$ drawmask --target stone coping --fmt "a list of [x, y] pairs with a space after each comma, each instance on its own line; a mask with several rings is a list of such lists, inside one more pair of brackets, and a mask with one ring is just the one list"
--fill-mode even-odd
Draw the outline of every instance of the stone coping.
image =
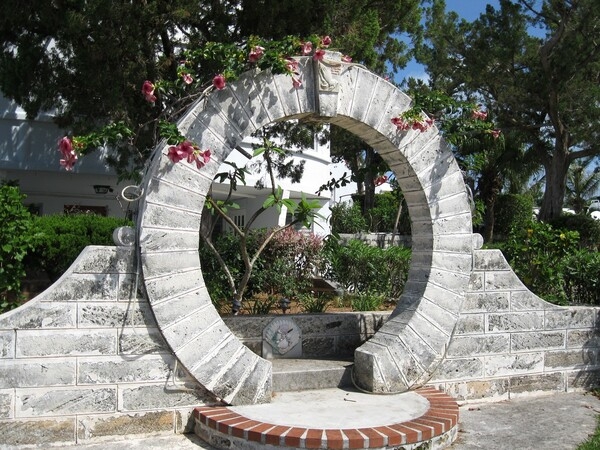
[[[406, 449], [415, 449], [427, 443], [429, 449], [443, 448], [451, 443], [456, 437], [459, 409], [456, 401], [449, 396], [434, 388], [425, 387], [412, 391], [427, 401], [429, 405], [425, 412], [417, 417], [397, 423], [383, 423], [378, 426], [358, 427], [354, 428], [351, 424], [341, 429], [324, 429], [317, 426], [313, 427], [283, 425], [252, 419], [234, 411], [234, 408], [222, 406], [195, 408], [194, 413], [196, 421], [196, 433], [212, 445], [221, 448], [259, 448], [269, 445], [281, 448], [291, 448], [314, 449], [320, 448], [335, 449], [378, 449], [401, 445]], [[310, 405], [307, 405], [307, 415], [310, 415]], [[365, 414], [377, 412], [365, 411]]]

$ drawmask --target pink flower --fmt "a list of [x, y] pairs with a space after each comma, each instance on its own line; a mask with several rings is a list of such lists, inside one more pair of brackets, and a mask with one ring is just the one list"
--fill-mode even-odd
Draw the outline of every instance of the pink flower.
[[377, 177], [374, 181], [375, 186], [379, 186], [387, 182], [388, 178], [386, 175], [382, 175], [382, 176]]
[[206, 149], [202, 154], [203, 160], [206, 165], [210, 160], [210, 158], [212, 154], [210, 149]]
[[289, 72], [295, 73], [298, 71], [298, 67], [299, 65], [297, 60], [288, 57], [287, 59], [286, 57], [286, 68], [287, 68]]
[[350, 56], [346, 55], [343, 55], [345, 56], [342, 56], [342, 61], [348, 63], [349, 63], [353, 60], [352, 59]]
[[154, 91], [155, 87], [150, 81], [146, 80], [143, 84], [142, 89], [142, 93], [147, 101], [153, 104], [156, 100], [156, 96], [154, 95]]
[[256, 62], [263, 56], [264, 52], [264, 48], [260, 46], [256, 46], [250, 51], [249, 56], [249, 60], [252, 64]]
[[330, 37], [331, 36], [324, 36], [321, 40], [321, 46], [325, 48], [329, 47], [329, 44], [330, 46], [332, 41]]
[[483, 111], [482, 111], [478, 108], [474, 109], [473, 109], [471, 113], [471, 118], [475, 120], [485, 120], [487, 117], [487, 112]]
[[183, 73], [182, 76], [184, 83], [188, 85], [192, 83], [193, 82], [193, 78], [190, 74], [186, 73]]
[[224, 89], [226, 84], [225, 79], [225, 77], [221, 74], [217, 74], [213, 79], [213, 85], [216, 89], [220, 90]]
[[391, 119], [391, 121], [397, 128], [397, 130], [401, 131], [405, 131], [409, 129], [410, 128], [410, 124], [402, 118], [400, 117], [395, 117]]
[[314, 54], [313, 57], [314, 60], [322, 61], [325, 55], [325, 51], [321, 49], [317, 49]]
[[183, 151], [181, 149], [179, 145], [177, 146], [171, 146], [169, 147], [167, 157], [174, 163], [176, 163], [184, 159], [185, 155]]
[[492, 135], [494, 139], [498, 139], [500, 137], [501, 131], [502, 130], [493, 129], [495, 130], [491, 130], [490, 132]]
[[308, 41], [302, 44], [302, 55], [309, 55], [312, 51], [313, 47], [312, 42]]
[[60, 152], [61, 152], [64, 157], [67, 157], [71, 155], [75, 155], [75, 152], [73, 150], [73, 144], [71, 140], [71, 139], [66, 136], [61, 139], [60, 139], [58, 144]]
[[296, 89], [301, 87], [302, 86], [302, 82], [300, 78], [296, 77], [292, 77], [293, 87], [296, 88]]

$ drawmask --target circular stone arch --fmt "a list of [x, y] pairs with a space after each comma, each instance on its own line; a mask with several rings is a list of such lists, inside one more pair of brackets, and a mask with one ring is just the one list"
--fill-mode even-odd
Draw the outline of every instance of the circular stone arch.
[[165, 340], [189, 374], [216, 396], [231, 404], [269, 403], [271, 395], [271, 363], [253, 353], [232, 334], [213, 306], [204, 282], [211, 274], [202, 272], [198, 255], [199, 231], [205, 197], [221, 162], [252, 132], [272, 122], [294, 119], [309, 119], [332, 123], [349, 130], [375, 149], [391, 167], [406, 198], [412, 225], [412, 257], [407, 283], [391, 319], [355, 353], [354, 379], [362, 388], [375, 392], [400, 392], [424, 383], [442, 360], [457, 322], [459, 311], [471, 272], [473, 241], [470, 207], [462, 175], [451, 152], [434, 127], [425, 132], [412, 131], [398, 132], [390, 120], [410, 107], [410, 99], [393, 85], [362, 67], [339, 61], [339, 54], [328, 52], [323, 63], [307, 57], [298, 58], [303, 87], [295, 90], [288, 75], [272, 75], [269, 71], [247, 73], [221, 91], [215, 91], [192, 106], [178, 124], [180, 131], [203, 149], [211, 149], [213, 161], [200, 170], [189, 164], [174, 164], [166, 157], [168, 146], [164, 142], [157, 147], [142, 185], [138, 224], [139, 248], [146, 295]]

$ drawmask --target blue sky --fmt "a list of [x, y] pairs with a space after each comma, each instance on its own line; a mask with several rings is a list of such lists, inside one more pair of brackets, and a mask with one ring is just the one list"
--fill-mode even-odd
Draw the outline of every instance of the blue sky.
[[[468, 21], [472, 21], [478, 18], [485, 10], [488, 3], [496, 8], [499, 8], [499, 4], [498, 0], [446, 0], [446, 7], [447, 11], [455, 11], [461, 17]], [[406, 68], [402, 70], [396, 75], [395, 79], [399, 82], [408, 77], [412, 77], [419, 78], [425, 76], [423, 68], [420, 64], [413, 61], [408, 64]]]

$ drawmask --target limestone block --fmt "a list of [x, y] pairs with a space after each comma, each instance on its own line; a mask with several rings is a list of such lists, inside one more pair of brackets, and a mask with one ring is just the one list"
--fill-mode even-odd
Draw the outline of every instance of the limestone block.
[[428, 367], [440, 355], [439, 351], [430, 347], [424, 338], [415, 332], [412, 328], [406, 327], [401, 335], [395, 335], [389, 334], [383, 330], [379, 332], [372, 342], [387, 348], [393, 359], [396, 364], [401, 365], [405, 358], [409, 360], [414, 359], [423, 367]]
[[171, 274], [154, 278], [145, 278], [146, 291], [151, 304], [164, 299], [179, 296], [196, 290], [205, 286], [204, 280], [200, 269], [196, 270], [190, 271], [183, 273]]
[[431, 266], [442, 270], [470, 272], [472, 264], [472, 255], [463, 253], [443, 252], [439, 252], [434, 252], [432, 257]]
[[[189, 124], [180, 124], [180, 128], [185, 136], [204, 150], [210, 149], [212, 162], [201, 169], [203, 175], [212, 179], [215, 170], [218, 170], [219, 162], [223, 160], [242, 140], [237, 129], [229, 123], [228, 118], [220, 113], [219, 109], [209, 101], [205, 101], [191, 114], [196, 116], [196, 121]], [[162, 152], [166, 153], [167, 147]]]
[[439, 329], [448, 335], [452, 333], [456, 323], [457, 315], [450, 312], [444, 309], [438, 305], [436, 300], [430, 300], [425, 298], [421, 300], [418, 309], [419, 313]]
[[[242, 346], [226, 328], [217, 322], [213, 325], [209, 326], [205, 329], [200, 329], [178, 348], [177, 353], [178, 358], [188, 367], [195, 367], [207, 357], [213, 357], [210, 355], [218, 354], [222, 364], [229, 360], [224, 358], [232, 358], [234, 353], [239, 350]], [[202, 367], [203, 376], [212, 377], [212, 374], [207, 369], [207, 367]], [[167, 333], [165, 337], [172, 343], [171, 334]], [[176, 335], [178, 327], [174, 327], [173, 330]]]
[[93, 246], [88, 246], [82, 252], [73, 264], [72, 267], [75, 273], [89, 273], [93, 274], [110, 273], [135, 273], [134, 258], [134, 250], [129, 248], [123, 247]]
[[158, 385], [123, 386], [119, 388], [120, 404], [119, 411], [131, 411], [158, 410], [168, 408], [193, 407], [202, 405], [215, 399], [214, 397], [204, 390], [194, 385], [163, 383]]
[[540, 330], [544, 328], [544, 317], [543, 312], [532, 311], [534, 312], [512, 313], [492, 313], [488, 314], [487, 332], [526, 331]]
[[293, 87], [292, 79], [289, 75], [283, 74], [273, 75], [271, 86], [273, 86], [280, 103], [283, 111], [283, 115], [277, 118], [292, 116], [305, 112], [302, 107], [305, 102], [300, 103], [298, 92], [299, 90]]
[[600, 350], [597, 348], [584, 349], [560, 351], [551, 351], [547, 352], [545, 360], [545, 367], [550, 369], [569, 368], [580, 368], [583, 366], [596, 366], [600, 364]]
[[[354, 88], [354, 95], [351, 103], [346, 115], [350, 116], [363, 123], [371, 107], [375, 108], [382, 103], [382, 99], [385, 105], [385, 98], [380, 97], [376, 94], [379, 86], [379, 78], [374, 74], [363, 69], [353, 69], [358, 71], [358, 75], [356, 78]], [[376, 114], [381, 115], [382, 111], [376, 109]], [[375, 99], [375, 105], [372, 104]], [[382, 84], [386, 84], [384, 81]]]
[[178, 434], [183, 434], [194, 433], [195, 418], [193, 414], [194, 410], [193, 408], [186, 408], [182, 409], [175, 410], [175, 432]]
[[151, 203], [147, 203], [144, 213], [144, 219], [141, 237], [144, 238], [143, 231], [145, 227], [161, 228], [165, 230], [185, 230], [198, 231], [201, 215], [200, 213], [190, 210], [185, 210], [179, 209], [166, 205]]
[[214, 309], [207, 308], [204, 310], [195, 311], [178, 322], [171, 324], [165, 324], [162, 328], [162, 332], [170, 346], [176, 351], [205, 332], [204, 339], [213, 338], [220, 341], [224, 335], [230, 333]]
[[429, 180], [423, 187], [425, 193], [430, 202], [438, 202], [443, 199], [451, 197], [458, 194], [464, 194], [465, 190], [465, 185], [462, 173], [457, 165], [455, 167], [451, 167], [448, 173], [442, 178]]
[[77, 304], [73, 303], [65, 303], [61, 302], [51, 303], [44, 303], [40, 301], [33, 300], [22, 307], [5, 314], [0, 317], [0, 329], [10, 330], [17, 329], [50, 328], [72, 328], [76, 327]]
[[145, 226], [143, 236], [140, 243], [145, 252], [151, 252], [163, 249], [165, 244], [181, 250], [191, 250], [198, 249], [199, 239], [199, 235], [197, 231], [193, 230], [177, 230], [153, 229]]
[[168, 379], [174, 366], [174, 358], [170, 356], [166, 355], [153, 356], [152, 354], [133, 359], [128, 357], [97, 357], [93, 358], [87, 357], [78, 358], [78, 374], [77, 385], [94, 384], [136, 383], [150, 381], [164, 381]]
[[191, 343], [189, 352], [184, 347], [184, 352], [179, 352], [178, 357], [190, 370], [194, 374], [196, 374], [199, 381], [208, 388], [208, 383], [213, 383], [220, 375], [222, 371], [235, 364], [240, 356], [247, 350], [241, 344], [238, 340], [233, 338], [230, 334], [227, 338], [222, 340], [217, 347], [208, 349], [203, 346], [204, 351], [200, 352], [193, 348], [195, 342]]
[[484, 314], [461, 314], [457, 322], [456, 329], [456, 335], [476, 334], [484, 333], [485, 327], [485, 318]]
[[535, 350], [555, 349], [566, 348], [566, 331], [558, 331], [554, 332], [540, 332], [518, 333], [511, 333], [511, 351], [513, 352]]
[[71, 274], [70, 276], [62, 279], [60, 283], [54, 286], [47, 294], [44, 298], [44, 301], [77, 301], [81, 300], [88, 301], [115, 301], [117, 297], [118, 274]]
[[408, 364], [403, 364], [399, 367], [389, 354], [387, 349], [380, 345], [375, 345], [373, 342], [369, 341], [355, 351], [354, 360], [355, 364], [354, 373], [354, 381], [361, 388], [375, 393], [398, 392], [407, 391], [412, 382], [408, 381], [401, 370]]
[[455, 336], [450, 343], [447, 353], [449, 357], [459, 357], [476, 356], [503, 353], [508, 353], [510, 348], [510, 337], [508, 333], [506, 334], [472, 336]]
[[448, 289], [458, 293], [464, 292], [469, 282], [469, 274], [465, 272], [459, 272], [447, 271], [435, 268], [432, 268], [429, 274], [429, 281], [446, 287]]
[[[308, 57], [300, 57], [295, 59], [297, 59], [301, 76], [305, 81], [300, 87], [295, 89], [295, 92], [298, 98], [298, 102], [301, 112], [317, 111], [316, 87], [315, 83], [311, 82], [314, 78], [314, 66], [312, 58]], [[289, 82], [293, 85], [292, 81], [290, 79]]]
[[[441, 235], [434, 236], [433, 241], [433, 247], [435, 250], [449, 252], [459, 252], [471, 255], [470, 254], [472, 250], [472, 233], [468, 229], [465, 234]], [[461, 216], [455, 220], [463, 221], [465, 217]]]
[[117, 297], [117, 301], [127, 302], [136, 301], [145, 301], [145, 297], [143, 291], [143, 280], [140, 273], [139, 278], [134, 274], [120, 274], [118, 280]]
[[117, 351], [117, 330], [70, 330], [67, 332], [55, 330], [17, 330], [17, 358], [30, 357], [65, 356], [88, 355], [116, 355]]
[[525, 287], [515, 274], [511, 271], [504, 271], [500, 272], [486, 271], [484, 277], [484, 288], [486, 291], [501, 290], [523, 290]]
[[14, 358], [15, 352], [15, 331], [0, 331], [0, 358]]
[[186, 272], [192, 271], [200, 266], [198, 250], [193, 251], [167, 251], [152, 253], [145, 253], [144, 258], [144, 277], [149, 278], [156, 276]]
[[553, 309], [557, 310], [562, 309], [556, 305], [551, 304], [543, 300], [527, 289], [510, 292], [511, 306], [511, 311], [540, 310], [549, 310]]
[[104, 437], [109, 437], [124, 436], [131, 437], [137, 435], [142, 435], [146, 436], [150, 434], [173, 431], [175, 430], [174, 417], [174, 411], [147, 411], [149, 412], [118, 414], [99, 414], [77, 417], [77, 438], [79, 443]]
[[555, 391], [564, 392], [566, 389], [566, 378], [560, 371], [555, 373], [530, 375], [518, 376], [510, 377], [510, 389], [511, 397], [516, 394], [525, 394], [530, 395], [538, 391]]
[[131, 327], [157, 327], [154, 318], [147, 303], [143, 302], [119, 303], [114, 302], [108, 303], [82, 303], [78, 303], [78, 324], [79, 328], [102, 328]]
[[233, 334], [239, 339], [250, 339], [260, 337], [262, 340], [262, 331], [267, 323], [266, 317], [254, 316], [233, 316], [223, 317], [223, 321]]
[[435, 235], [456, 234], [462, 234], [469, 225], [471, 220], [471, 215], [470, 211], [466, 211], [451, 217], [446, 217], [434, 218], [432, 222], [432, 230]]
[[468, 291], [473, 292], [483, 291], [484, 289], [484, 273], [482, 272], [472, 272], [469, 281], [468, 287]]
[[463, 301], [463, 296], [457, 293], [433, 284], [427, 284], [423, 297], [428, 299], [447, 311], [455, 315], [461, 308]]
[[247, 375], [239, 384], [239, 388], [223, 400], [235, 405], [257, 404], [268, 403], [271, 401], [273, 385], [272, 384], [272, 367], [271, 362], [262, 359], [250, 352], [246, 352], [253, 363], [245, 375]]
[[484, 293], [467, 293], [465, 296], [465, 300], [463, 304], [462, 311], [467, 313], [480, 312], [508, 312], [510, 308], [510, 300], [508, 292], [488, 292]]
[[[200, 210], [204, 204], [205, 200], [205, 195], [194, 190], [191, 190], [189, 186], [176, 184], [155, 178], [152, 178], [146, 189], [152, 193], [152, 201], [157, 203], [171, 206], [186, 210]], [[196, 183], [200, 192], [207, 192], [210, 185], [209, 180], [203, 177], [197, 177], [205, 183]], [[177, 164], [173, 164], [173, 167], [169, 167], [166, 173], [170, 173], [175, 167], [188, 165], [183, 163]], [[189, 167], [185, 167], [189, 171]], [[179, 178], [175, 181], [180, 181]]]
[[545, 325], [547, 329], [562, 329], [567, 328], [571, 329], [578, 328], [594, 328], [596, 325], [597, 315], [597, 311], [595, 308], [587, 307], [574, 307], [572, 308], [564, 308], [557, 310], [546, 311], [545, 316]]
[[483, 377], [484, 362], [482, 357], [469, 357], [471, 358], [444, 359], [436, 369], [432, 377], [432, 381], [437, 381], [465, 379], [482, 379]]
[[7, 419], [13, 417], [13, 408], [14, 390], [7, 390], [5, 391], [0, 391], [0, 419]]
[[567, 348], [593, 348], [600, 347], [600, 331], [596, 330], [567, 330]]
[[126, 328], [119, 331], [118, 342], [118, 352], [122, 355], [137, 355], [163, 353], [170, 353], [169, 347], [158, 328], [141, 329], [131, 328]]
[[499, 379], [475, 381], [477, 380], [450, 382], [444, 383], [444, 391], [458, 401], [468, 401], [493, 398], [494, 400], [508, 399], [509, 391], [509, 378], [497, 378]]
[[226, 118], [223, 130], [214, 130], [221, 136], [225, 137], [227, 145], [233, 148], [241, 143], [243, 137], [252, 133], [255, 129], [250, 117], [251, 112], [247, 110], [244, 104], [239, 102], [233, 90], [229, 88], [221, 90], [216, 90], [211, 93], [208, 98], [208, 103], [214, 106], [214, 111], [219, 111], [222, 117]]
[[194, 313], [200, 313], [213, 307], [206, 289], [202, 289], [184, 293], [178, 296], [171, 297], [152, 306], [155, 314], [159, 319], [163, 326], [180, 321], [185, 317]]
[[538, 353], [530, 353], [518, 354], [485, 356], [485, 376], [495, 377], [498, 376], [504, 376], [528, 373], [539, 373], [543, 372], [544, 364], [544, 354], [540, 352]]
[[372, 93], [369, 108], [367, 114], [363, 116], [363, 122], [379, 132], [382, 128], [386, 133], [396, 125], [391, 124], [392, 114], [392, 109], [396, 109], [404, 104], [406, 105], [410, 100], [406, 95], [398, 94], [400, 92], [389, 82], [378, 78], [376, 87]]
[[[406, 158], [410, 164], [413, 171], [417, 174], [422, 183], [427, 183], [431, 178], [431, 169], [434, 164], [447, 156], [444, 152], [440, 152], [441, 142], [441, 138], [436, 128], [433, 127], [424, 132], [412, 130], [405, 134], [398, 146], [400, 151]], [[447, 171], [443, 170], [444, 174]], [[449, 168], [448, 165], [445, 169]]]
[[332, 357], [337, 355], [336, 348], [336, 339], [333, 337], [304, 337], [302, 340], [302, 350], [303, 348], [302, 357], [319, 358]]
[[75, 385], [75, 362], [64, 358], [56, 360], [52, 359], [22, 360], [4, 360], [0, 366], [0, 389], [66, 385]]
[[0, 422], [0, 431], [1, 441], [3, 448], [21, 448], [25, 446], [34, 446], [38, 447], [46, 445], [67, 444], [75, 444], [75, 418], [59, 418], [57, 419], [33, 420], [13, 420]]
[[567, 373], [567, 390], [569, 391], [583, 389], [589, 390], [590, 389], [597, 388], [600, 384], [600, 369], [593, 369], [591, 370], [580, 370]]
[[69, 415], [102, 412], [112, 412], [117, 410], [117, 390], [113, 387], [103, 387], [90, 389], [82, 388], [26, 389], [18, 390], [16, 397], [16, 417], [36, 417]]
[[[253, 128], [257, 129], [272, 121], [270, 118], [268, 109], [263, 103], [261, 97], [262, 89], [257, 88], [254, 78], [258, 75], [259, 71], [251, 71], [237, 78], [236, 83], [229, 83], [226, 88], [231, 91], [236, 107], [243, 108], [251, 123]], [[264, 80], [265, 76], [261, 76], [256, 81]], [[232, 105], [227, 106], [232, 108]]]
[[474, 270], [497, 271], [511, 270], [511, 269], [501, 251], [496, 249], [488, 249], [484, 250], [478, 250], [473, 252], [474, 264]]

